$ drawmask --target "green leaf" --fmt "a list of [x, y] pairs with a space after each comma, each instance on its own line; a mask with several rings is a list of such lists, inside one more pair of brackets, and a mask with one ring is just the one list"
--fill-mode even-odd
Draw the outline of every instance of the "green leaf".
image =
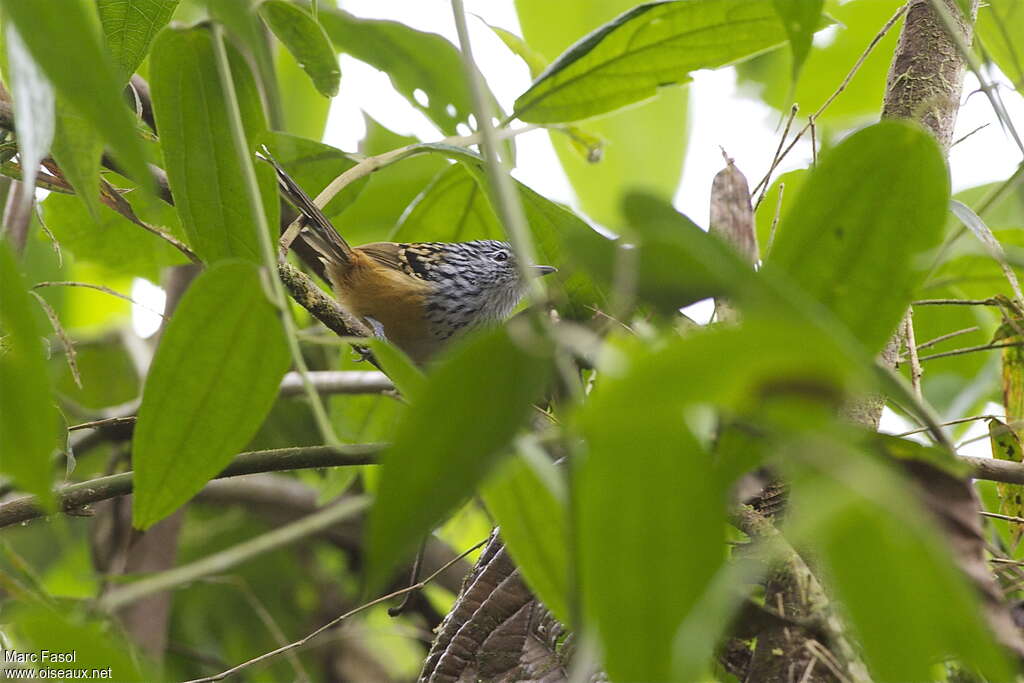
[[530, 587], [553, 614], [565, 625], [571, 622], [570, 554], [571, 538], [568, 525], [567, 493], [562, 474], [536, 444], [521, 441], [518, 454], [505, 462], [481, 489], [483, 500], [500, 527], [501, 537]]
[[257, 5], [251, 0], [203, 0], [211, 19], [225, 27], [232, 41], [247, 58], [253, 66], [257, 81], [267, 109], [267, 114], [272, 128], [279, 129], [283, 124], [283, 107], [276, 77], [271, 41], [269, 40], [265, 25], [257, 13]]
[[319, 16], [320, 21], [336, 48], [388, 74], [395, 89], [407, 99], [410, 104], [421, 111], [447, 135], [456, 135], [456, 124], [467, 121], [474, 108], [464, 75], [461, 56], [455, 46], [439, 35], [420, 31], [398, 22], [359, 18], [337, 9], [322, 7]]
[[289, 355], [279, 315], [266, 296], [259, 268], [246, 262], [230, 261], [213, 266], [194, 281], [179, 304], [157, 350], [144, 389], [133, 439], [133, 466], [135, 470], [135, 501], [133, 507], [133, 526], [146, 529], [185, 503], [219, 472], [254, 435], [275, 401], [281, 379], [289, 364]]
[[54, 669], [97, 671], [102, 672], [101, 676], [112, 680], [128, 682], [153, 680], [153, 672], [143, 673], [128, 644], [115, 636], [117, 630], [112, 625], [96, 620], [89, 620], [77, 611], [72, 611], [65, 608], [59, 609], [38, 603], [15, 605], [6, 619], [17, 631], [19, 647], [24, 651], [32, 652], [42, 657], [44, 651], [49, 651], [52, 655], [72, 652], [76, 658], [72, 662], [40, 661], [36, 666], [40, 669]]
[[516, 102], [513, 114], [525, 122], [558, 123], [589, 118], [653, 96], [659, 87], [689, 81], [692, 70], [723, 66], [778, 45], [786, 39], [785, 30], [775, 13], [770, 0], [672, 0], [639, 5], [584, 37], [555, 61]]
[[338, 92], [341, 74], [336, 53], [323, 27], [308, 13], [302, 8], [284, 0], [267, 0], [259, 6], [259, 13], [276, 36], [294, 57], [300, 66], [308, 75], [320, 93], [329, 98], [335, 96]]
[[772, 252], [765, 265], [765, 272], [782, 272], [798, 286], [830, 309], [872, 353], [881, 349], [901, 319], [925, 273], [927, 252], [940, 244], [949, 200], [949, 181], [944, 158], [935, 140], [920, 128], [904, 122], [886, 121], [861, 130], [824, 155], [806, 180], [792, 209], [783, 217]]
[[411, 554], [418, 542], [472, 493], [475, 486], [484, 478], [531, 411], [533, 402], [539, 399], [547, 383], [550, 362], [535, 349], [523, 347], [504, 327], [472, 336], [454, 348], [437, 366], [397, 427], [391, 446], [383, 455], [377, 499], [370, 515], [367, 567], [367, 581], [371, 591], [382, 586], [398, 562]]
[[[792, 480], [791, 523], [787, 535], [801, 544], [811, 543], [840, 604], [851, 621], [875, 680], [893, 681], [934, 680], [936, 662], [953, 656], [970, 669], [979, 670], [987, 680], [1012, 680], [1008, 662], [986, 626], [974, 592], [956, 566], [930, 519], [926, 518], [917, 504], [908, 504], [909, 486], [880, 462], [863, 456], [846, 445], [833, 442], [815, 446], [813, 464]], [[901, 615], [897, 623], [891, 615]]]
[[537, 51], [527, 44], [523, 38], [508, 30], [488, 24], [488, 26], [503, 43], [516, 55], [521, 58], [528, 67], [531, 77], [535, 79], [544, 71], [548, 64], [548, 60]]
[[[100, 266], [106, 274], [145, 277], [155, 282], [159, 280], [159, 274], [162, 267], [187, 263], [186, 257], [161, 238], [145, 230], [107, 207], [101, 207], [98, 214], [91, 216], [85, 205], [74, 196], [52, 192], [41, 204], [44, 220], [63, 248], [71, 252], [79, 261]], [[181, 228], [174, 210], [152, 196], [135, 191], [124, 196], [138, 216], [151, 224], [159, 227], [180, 238]]]
[[29, 3], [18, 0], [2, 0], [0, 4], [18, 30], [33, 58], [50, 80], [58, 94], [74, 107], [96, 130], [132, 176], [144, 184], [150, 183], [150, 177], [142, 144], [135, 130], [135, 121], [122, 96], [120, 79], [110, 56], [101, 44], [95, 11], [91, 3], [84, 0], [67, 0], [57, 3]]
[[24, 170], [25, 176], [18, 199], [21, 214], [29, 210], [34, 193], [35, 180], [40, 163], [49, 153], [55, 126], [55, 102], [54, 93], [50, 83], [30, 54], [17, 29], [12, 24], [6, 24], [6, 45], [10, 76], [10, 85], [13, 102], [20, 165]]
[[383, 340], [374, 338], [369, 340], [369, 345], [375, 356], [390, 379], [394, 382], [395, 386], [408, 401], [413, 402], [422, 391], [427, 382], [426, 377], [421, 369], [416, 366], [406, 354], [393, 345]]
[[[548, 134], [584, 212], [600, 224], [616, 229], [621, 226], [620, 199], [626, 190], [643, 190], [669, 201], [675, 193], [681, 176], [686, 147], [688, 88], [662, 89], [654, 99], [587, 122], [587, 132], [604, 143], [600, 163], [593, 163], [581, 155], [573, 139], [560, 131], [552, 131]], [[635, 5], [634, 0], [590, 0], [586, 3], [574, 2], [552, 3], [545, 0], [516, 0], [516, 6], [526, 42], [550, 62], [581, 36]], [[675, 131], [667, 136], [664, 131]]]
[[[152, 97], [170, 186], [184, 230], [194, 251], [207, 263], [235, 256], [260, 262], [256, 219], [245, 193], [244, 176], [231, 134], [225, 100], [217, 70], [210, 28], [200, 26], [192, 29], [171, 28], [161, 33], [154, 44], [150, 68]], [[237, 52], [229, 48], [233, 78], [247, 138], [252, 151], [266, 128], [258, 91], [247, 65]], [[270, 168], [260, 174], [268, 178]]]
[[792, 70], [794, 85], [797, 80], [803, 65], [811, 48], [814, 34], [820, 24], [824, 0], [773, 0], [774, 9], [782, 22], [789, 39], [793, 62]]
[[0, 388], [0, 461], [0, 471], [11, 477], [20, 488], [37, 496], [47, 510], [53, 506], [51, 454], [57, 445], [56, 428], [59, 422], [52, 394], [42, 341], [43, 331], [39, 328], [31, 299], [9, 243], [6, 239], [0, 239]]
[[[262, 138], [277, 161], [310, 196], [314, 197], [338, 176], [355, 165], [355, 161], [347, 154], [338, 149], [316, 141], [280, 132], [268, 131]], [[342, 212], [356, 200], [367, 183], [368, 178], [363, 178], [349, 185], [333, 198], [323, 209], [326, 216], [330, 218]]]
[[181, 0], [97, 0], [97, 7], [107, 47], [116, 64], [122, 84], [127, 82], [143, 62], [156, 35], [166, 26]]
[[319, 140], [323, 137], [331, 104], [331, 100], [325, 98], [318, 92], [299, 66], [294, 57], [282, 46], [278, 45], [275, 56], [276, 79], [280, 88], [283, 123], [283, 129], [290, 133], [312, 140]]
[[485, 189], [481, 188], [475, 175], [462, 164], [456, 163], [442, 170], [413, 201], [390, 238], [398, 242], [419, 241], [464, 241], [476, 239], [503, 239], [504, 232], [491, 206]]
[[1024, 51], [1020, 48], [1024, 43], [1024, 0], [1002, 0], [995, 3], [985, 3], [979, 8], [976, 26], [978, 38], [995, 63], [999, 66], [1000, 70], [1011, 79], [1018, 91], [1024, 88]]
[[66, 178], [93, 218], [97, 219], [101, 211], [99, 196], [100, 164], [103, 148], [102, 142], [91, 125], [60, 98], [56, 106], [57, 122], [56, 134], [52, 146], [52, 155]]
[[[833, 2], [828, 7], [828, 14], [835, 19], [834, 38], [824, 45], [811, 47], [794, 92], [792, 77], [792, 50], [776, 50], [737, 65], [738, 82], [742, 89], [755, 95], [778, 111], [787, 115], [793, 102], [799, 102], [803, 113], [815, 111], [829, 98], [884, 25], [905, 2], [901, 0], [851, 0], [842, 4]], [[884, 96], [888, 71], [900, 32], [901, 23], [897, 22], [872, 50], [842, 93], [816, 120], [821, 126], [837, 131], [878, 119], [879, 105]]]

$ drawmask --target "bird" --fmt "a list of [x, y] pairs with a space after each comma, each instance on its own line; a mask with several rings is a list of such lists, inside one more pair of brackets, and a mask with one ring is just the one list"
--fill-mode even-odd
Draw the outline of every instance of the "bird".
[[[458, 242], [376, 242], [353, 247], [341, 236], [315, 203], [264, 147], [260, 155], [274, 167], [282, 195], [300, 212], [304, 224], [299, 234], [317, 252], [336, 298], [343, 308], [366, 324], [375, 336], [394, 344], [418, 364], [426, 363], [455, 338], [472, 329], [498, 325], [512, 313], [524, 294], [525, 284], [510, 242], [489, 239]], [[550, 265], [532, 265], [525, 270], [535, 277], [558, 271]]]

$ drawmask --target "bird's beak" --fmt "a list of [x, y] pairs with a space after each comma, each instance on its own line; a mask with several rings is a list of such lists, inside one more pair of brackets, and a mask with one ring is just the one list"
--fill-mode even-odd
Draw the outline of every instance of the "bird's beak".
[[557, 272], [557, 268], [552, 266], [542, 265], [533, 265], [532, 268], [536, 276], [542, 276]]

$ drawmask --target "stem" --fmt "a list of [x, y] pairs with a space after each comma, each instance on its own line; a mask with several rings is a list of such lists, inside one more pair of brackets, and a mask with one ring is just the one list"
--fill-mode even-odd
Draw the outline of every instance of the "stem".
[[488, 177], [497, 211], [508, 233], [517, 258], [520, 275], [526, 285], [526, 297], [529, 302], [537, 303], [547, 300], [542, 280], [530, 274], [530, 266], [535, 262], [535, 250], [518, 192], [508, 171], [498, 153], [498, 138], [492, 121], [493, 112], [488, 99], [485, 95], [480, 75], [473, 58], [463, 0], [451, 0], [452, 8], [465, 70], [471, 93], [480, 134]]
[[347, 497], [332, 505], [293, 522], [216, 553], [204, 557], [197, 561], [154, 574], [116, 589], [100, 598], [96, 604], [99, 609], [112, 613], [146, 596], [180, 586], [210, 575], [224, 572], [257, 556], [293, 543], [351, 517], [367, 508], [371, 499], [365, 496]]
[[321, 399], [308, 376], [308, 371], [298, 343], [295, 326], [290, 314], [283, 286], [277, 274], [277, 261], [269, 234], [270, 230], [263, 207], [257, 177], [248, 151], [249, 147], [246, 139], [224, 42], [223, 29], [214, 23], [213, 32], [213, 42], [218, 71], [224, 92], [231, 131], [244, 176], [247, 199], [254, 215], [267, 278], [270, 284], [271, 301], [278, 309], [296, 370], [301, 374], [309, 403], [322, 438], [328, 445], [337, 446], [341, 443], [334, 432]]
[[[222, 471], [214, 479], [226, 478], [255, 473], [301, 469], [375, 464], [377, 455], [383, 450], [383, 445], [364, 444], [338, 447], [319, 446], [289, 448], [241, 453]], [[81, 509], [92, 503], [113, 498], [131, 493], [133, 489], [133, 472], [129, 471], [68, 485], [57, 489], [56, 494], [59, 509], [67, 513], [81, 513]], [[0, 504], [0, 528], [42, 517], [47, 514], [39, 507], [35, 496], [26, 496]]]

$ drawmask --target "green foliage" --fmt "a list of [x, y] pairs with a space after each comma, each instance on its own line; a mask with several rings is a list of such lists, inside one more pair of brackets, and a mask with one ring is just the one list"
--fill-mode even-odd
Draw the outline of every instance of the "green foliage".
[[95, 130], [112, 149], [131, 175], [145, 185], [150, 180], [143, 148], [135, 132], [134, 121], [120, 94], [121, 82], [114, 64], [100, 39], [98, 23], [94, 8], [85, 0], [71, 0], [59, 3], [27, 3], [16, 0], [5, 0], [2, 4], [8, 18], [17, 28], [33, 58], [63, 98], [94, 126]]
[[[256, 220], [245, 194], [244, 177], [231, 135], [224, 93], [221, 88], [213, 48], [214, 37], [209, 28], [201, 26], [187, 29], [171, 28], [161, 34], [154, 45], [151, 66], [152, 96], [168, 178], [183, 228], [193, 249], [204, 261], [211, 263], [224, 258], [239, 257], [259, 262], [258, 236], [254, 228]], [[244, 60], [229, 49], [235, 88], [246, 134], [252, 148], [266, 126], [256, 85]], [[270, 169], [264, 169], [263, 176], [269, 179]]]
[[466, 121], [473, 110], [469, 89], [462, 75], [462, 60], [458, 51], [450, 42], [435, 34], [418, 31], [398, 22], [357, 18], [340, 10], [324, 7], [319, 14], [320, 21], [337, 49], [388, 73], [394, 87], [415, 107], [424, 113], [445, 135], [455, 135], [457, 123]]
[[527, 122], [558, 123], [588, 118], [652, 96], [658, 87], [690, 80], [689, 73], [700, 68], [713, 68], [733, 62], [779, 44], [785, 39], [785, 31], [770, 2], [759, 0], [700, 0], [685, 2], [669, 2], [640, 5], [591, 33], [558, 58], [516, 102], [514, 115]]
[[336, 54], [322, 26], [303, 9], [284, 0], [268, 0], [260, 5], [259, 10], [260, 14], [274, 33], [294, 57], [300, 66], [308, 75], [319, 92], [327, 98], [337, 95], [341, 75]]
[[812, 45], [813, 36], [820, 21], [824, 0], [773, 0], [774, 7], [788, 35], [793, 64], [793, 79], [795, 83]]
[[[557, 154], [584, 212], [601, 224], [617, 229], [622, 223], [618, 200], [625, 191], [642, 189], [667, 200], [673, 196], [679, 182], [687, 146], [688, 92], [685, 88], [664, 88], [652, 99], [586, 122], [588, 133], [601, 142], [600, 162], [594, 163], [582, 156], [571, 138], [562, 132], [552, 131], [550, 135]], [[516, 0], [516, 7], [528, 45], [548, 61], [553, 60], [580, 37], [635, 5], [631, 0], [590, 0], [586, 2], [551, 3], [544, 0]]]
[[[850, 137], [824, 157], [807, 178], [792, 209], [783, 217], [766, 269], [783, 271], [792, 281], [831, 310], [871, 352], [880, 350], [903, 316], [915, 290], [926, 274], [921, 258], [941, 241], [949, 195], [948, 176], [941, 152], [931, 135], [906, 123], [884, 122], [863, 130]], [[898, 233], [906, 237], [893, 241], [892, 236]]]
[[[101, 207], [97, 216], [90, 215], [87, 206], [75, 196], [53, 193], [42, 202], [44, 221], [63, 247], [69, 249], [80, 261], [100, 266], [106, 273], [117, 275], [135, 275], [156, 281], [161, 268], [188, 262], [183, 254], [157, 236], [144, 230], [121, 215], [106, 207]], [[136, 191], [128, 194], [134, 210], [142, 219], [181, 238], [180, 222], [172, 209], [154, 198]]]
[[[871, 669], [879, 680], [931, 680], [935, 660], [952, 654], [993, 681], [1013, 677], [1004, 652], [994, 643], [963, 575], [950, 563], [948, 547], [944, 547], [933, 524], [902, 496], [905, 485], [885, 466], [862, 457], [844, 444], [815, 444], [816, 457], [793, 483], [793, 508], [800, 513], [803, 525], [815, 525], [814, 542], [827, 569], [827, 577], [856, 629]], [[899, 639], [893, 638], [890, 619], [892, 614], [900, 614]], [[918, 570], [923, 564], [933, 569], [925, 573]]]
[[265, 294], [259, 270], [249, 263], [230, 261], [217, 265], [198, 277], [180, 303], [162, 339], [146, 381], [133, 440], [133, 463], [135, 470], [135, 500], [132, 523], [138, 528], [147, 528], [178, 508], [224, 467], [256, 432], [271, 406], [288, 363], [288, 353], [279, 316]]
[[97, 0], [97, 6], [106, 45], [117, 67], [121, 83], [127, 82], [143, 62], [155, 37], [169, 22], [180, 0]]
[[[952, 216], [943, 155], [924, 130], [889, 121], [851, 133], [849, 126], [876, 119], [898, 24], [847, 83], [844, 79], [900, 0], [678, 0], [639, 5], [631, 0], [516, 0], [523, 37], [491, 25], [494, 35], [526, 62], [535, 81], [516, 100], [517, 118], [547, 125], [580, 211], [548, 200], [548, 187], [514, 181], [506, 198], [483, 162], [486, 151], [395, 134], [370, 119], [356, 155], [319, 142], [340, 78], [339, 51], [385, 72], [394, 88], [445, 134], [460, 132], [475, 119], [463, 54], [449, 40], [399, 22], [355, 17], [322, 0], [96, 0], [51, 4], [1, 0], [6, 22], [3, 73], [18, 128], [0, 141], [4, 175], [30, 173], [39, 158], [64, 190], [47, 195], [20, 254], [20, 235], [0, 231], [0, 486], [52, 506], [54, 487], [134, 469], [135, 494], [83, 518], [5, 529], [0, 551], [0, 640], [19, 649], [76, 648], [81, 666], [112, 667], [114, 680], [151, 680], [131, 617], [115, 625], [93, 619], [117, 576], [227, 557], [232, 573], [174, 587], [161, 678], [192, 681], [274, 650], [406, 578], [414, 548], [428, 538], [421, 579], [497, 525], [519, 577], [567, 629], [527, 635], [529, 653], [577, 654], [557, 665], [598, 667], [612, 680], [732, 680], [715, 665], [720, 647], [734, 637], [755, 648], [747, 613], [775, 607], [758, 588], [793, 547], [804, 554], [830, 605], [809, 604], [807, 618], [840, 625], [873, 680], [943, 680], [942, 666], [1007, 681], [1014, 675], [982, 615], [999, 612], [991, 587], [968, 585], [988, 570], [961, 542], [1019, 559], [1018, 532], [1006, 524], [972, 538], [975, 511], [951, 499], [942, 513], [971, 515], [950, 546], [914, 492], [968, 498], [969, 468], [933, 426], [930, 445], [853, 428], [843, 416], [868, 395], [885, 394], [891, 408], [924, 425], [980, 413], [990, 400], [1005, 402], [1005, 422], [991, 421], [994, 450], [1011, 459], [1020, 440], [999, 430], [1017, 421], [1019, 348], [925, 359], [921, 393], [874, 361], [915, 298], [998, 298], [999, 306], [912, 306], [920, 355], [1016, 338], [1004, 315], [1020, 317], [1007, 274], [1024, 277], [1024, 202], [1013, 184], [996, 183], [958, 193]], [[538, 262], [559, 267], [543, 281], [550, 300], [527, 307], [505, 325], [468, 334], [422, 367], [381, 338], [365, 341], [398, 391], [323, 396], [332, 426], [346, 443], [383, 443], [382, 465], [268, 473], [205, 485], [241, 450], [322, 445], [311, 401], [279, 389], [289, 362], [285, 325], [272, 301], [247, 166], [254, 164], [273, 245], [281, 205], [270, 166], [252, 158], [264, 146], [312, 197], [365, 158], [411, 147], [359, 166], [369, 172], [336, 195], [323, 210], [349, 242], [508, 239], [498, 205], [519, 203]], [[816, 119], [820, 159], [772, 179], [755, 216], [763, 264], [752, 264], [672, 206], [689, 137], [685, 85], [694, 70], [732, 64], [748, 94], [783, 112], [796, 102], [806, 116], [841, 86], [844, 92]], [[381, 605], [347, 618], [345, 648], [297, 649], [252, 675], [253, 680], [412, 679], [425, 655], [421, 635], [450, 608], [464, 574], [442, 573], [393, 622]], [[127, 328], [128, 303], [91, 288], [40, 288], [76, 347], [82, 387], [72, 380], [64, 348], [25, 283], [70, 280], [130, 292], [137, 276], [158, 282], [186, 257], [126, 214], [184, 241], [204, 262], [157, 337], [145, 342]], [[977, 30], [983, 50], [1016, 84], [1021, 0], [982, 6]], [[298, 521], [331, 502], [360, 506], [373, 496], [373, 509], [240, 565], [230, 548], [259, 549], [269, 530]], [[297, 348], [312, 371], [373, 370], [294, 302], [288, 304], [298, 321]], [[785, 514], [756, 534], [741, 503], [761, 467], [791, 486]], [[495, 624], [514, 625], [474, 583], [477, 616], [461, 633], [497, 642]], [[711, 297], [730, 300], [738, 320], [697, 326], [678, 310]], [[133, 98], [121, 88], [136, 71], [149, 80], [157, 126], [133, 119]], [[179, 557], [132, 557], [145, 544], [126, 538], [129, 503], [134, 525], [175, 546]], [[1018, 514], [1018, 486], [982, 484], [983, 508]], [[172, 196], [141, 191], [143, 159], [166, 170]], [[191, 499], [179, 539], [152, 526]], [[460, 676], [484, 679], [518, 653], [502, 651]], [[245, 140], [239, 146], [227, 111], [238, 101]], [[135, 427], [93, 421], [135, 411]]]
[[50, 457], [57, 442], [55, 431], [58, 422], [41, 340], [42, 330], [38, 324], [32, 301], [9, 244], [0, 239], [0, 388], [0, 470], [26, 490], [36, 495], [46, 507], [52, 506]]
[[411, 409], [396, 427], [391, 447], [382, 455], [382, 471], [376, 500], [370, 516], [367, 577], [370, 589], [377, 589], [386, 582], [398, 561], [408, 557], [420, 540], [472, 493], [473, 488], [485, 477], [533, 409], [547, 383], [549, 362], [536, 340], [523, 348], [524, 329], [514, 336], [502, 329], [479, 334], [453, 349], [431, 375], [426, 386], [418, 392]]
[[500, 528], [501, 537], [533, 591], [563, 624], [572, 624], [570, 602], [573, 598], [570, 575], [572, 565], [570, 557], [571, 540], [567, 500], [568, 496], [562, 474], [548, 459], [545, 452], [535, 444], [522, 439], [517, 445], [519, 453], [514, 457], [509, 458], [481, 488], [483, 500]]

